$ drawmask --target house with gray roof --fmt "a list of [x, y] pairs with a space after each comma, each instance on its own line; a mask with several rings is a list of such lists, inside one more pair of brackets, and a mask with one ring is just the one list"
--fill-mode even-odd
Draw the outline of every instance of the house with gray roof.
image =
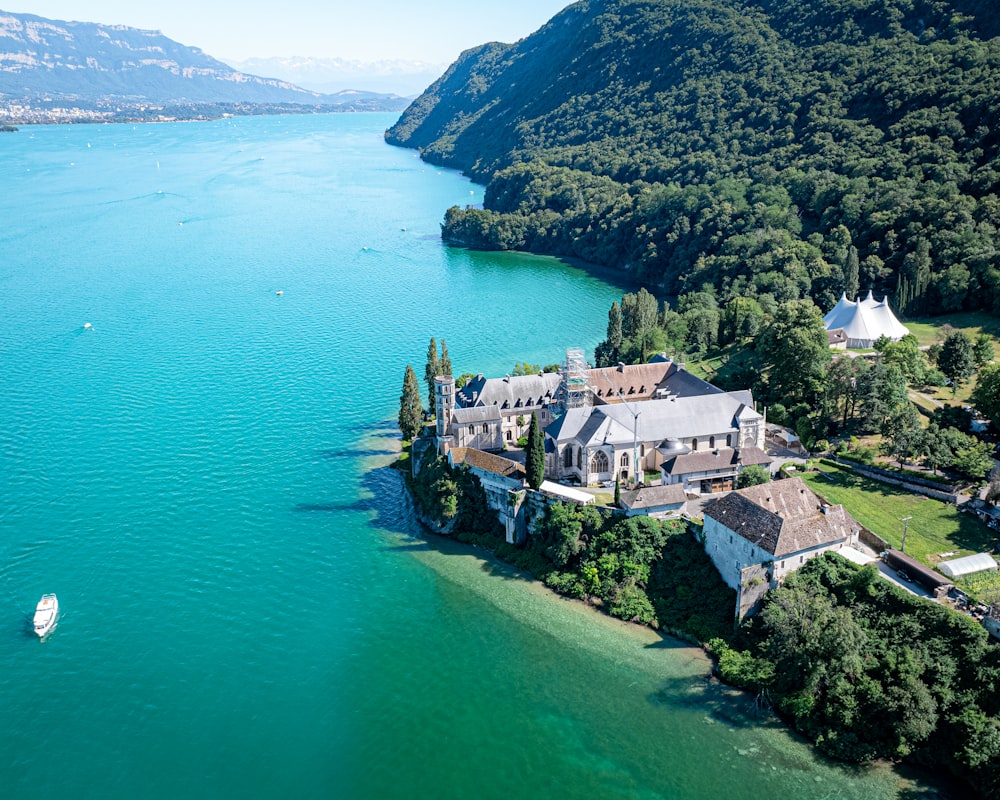
[[638, 489], [629, 491], [620, 491], [620, 504], [627, 516], [633, 516], [644, 515], [659, 518], [678, 515], [683, 513], [687, 498], [686, 493], [680, 485], [662, 485], [644, 486]]
[[737, 620], [754, 612], [766, 591], [779, 585], [787, 575], [801, 567], [806, 561], [830, 550], [837, 550], [856, 545], [861, 526], [841, 505], [832, 505], [816, 494], [799, 478], [791, 478], [735, 491], [704, 507], [704, 547], [726, 584], [737, 591]]

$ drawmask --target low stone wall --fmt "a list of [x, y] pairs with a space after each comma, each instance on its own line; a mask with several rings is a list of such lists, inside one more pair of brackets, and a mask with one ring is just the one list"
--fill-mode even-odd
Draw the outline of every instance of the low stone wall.
[[920, 494], [955, 505], [959, 497], [956, 492], [947, 490], [944, 484], [934, 484], [930, 481], [903, 475], [872, 466], [864, 465], [846, 459], [834, 458], [835, 463], [848, 468], [866, 477], [903, 488], [913, 493]]
[[858, 538], [861, 543], [880, 553], [890, 548], [889, 543], [867, 528], [861, 527]]

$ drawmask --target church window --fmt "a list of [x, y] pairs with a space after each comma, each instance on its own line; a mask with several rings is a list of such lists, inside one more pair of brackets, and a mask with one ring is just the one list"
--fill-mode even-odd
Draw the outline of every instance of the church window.
[[576, 465], [578, 470], [582, 470], [583, 468], [582, 461], [583, 463], [583, 449], [582, 447], [577, 450], [577, 461]]
[[709, 449], [715, 449], [716, 440], [714, 436], [711, 436], [709, 442]]
[[629, 465], [629, 457], [628, 453], [624, 453], [621, 455], [620, 462], [621, 466], [626, 467]]
[[599, 473], [603, 473], [609, 471], [609, 463], [607, 455], [604, 451], [597, 451], [594, 455], [591, 462], [591, 471]]
[[573, 467], [573, 445], [568, 445], [564, 451], [564, 467]]
[[691, 449], [695, 451], [698, 450], [698, 440], [699, 439], [696, 438], [692, 439]]

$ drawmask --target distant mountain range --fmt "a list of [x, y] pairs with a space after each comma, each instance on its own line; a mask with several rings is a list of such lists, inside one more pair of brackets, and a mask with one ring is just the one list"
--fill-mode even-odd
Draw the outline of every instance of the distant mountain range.
[[257, 58], [242, 61], [223, 59], [230, 66], [242, 72], [273, 77], [316, 92], [332, 93], [347, 89], [358, 89], [407, 96], [416, 96], [442, 75], [449, 65], [405, 60], [386, 60], [366, 62], [336, 58], [315, 58], [295, 56], [291, 57]]
[[333, 95], [307, 90], [283, 80], [260, 77], [237, 70], [195, 48], [175, 42], [159, 32], [116, 25], [51, 20], [31, 15], [0, 12], [0, 118], [27, 121], [56, 120], [62, 115], [86, 119], [145, 118], [158, 111], [172, 117], [212, 115], [212, 111], [246, 113], [274, 110], [401, 110], [407, 102], [399, 96], [365, 91], [342, 91]]

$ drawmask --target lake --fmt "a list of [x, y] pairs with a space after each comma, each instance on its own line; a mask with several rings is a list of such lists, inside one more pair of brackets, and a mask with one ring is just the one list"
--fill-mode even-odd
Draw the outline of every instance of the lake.
[[[0, 708], [0, 796], [7, 798], [605, 798], [893, 798], [913, 788], [885, 767], [858, 769], [828, 763], [772, 720], [749, 716], [749, 700], [707, 681], [708, 665], [701, 651], [601, 617], [458, 545], [424, 538], [388, 462], [399, 445], [395, 422], [405, 365], [422, 375], [429, 337], [445, 338], [456, 371], [502, 375], [519, 362], [561, 362], [567, 347], [594, 349], [621, 288], [554, 259], [448, 249], [439, 240], [439, 224], [448, 205], [482, 202], [482, 187], [382, 142], [391, 114], [230, 118], [208, 123], [29, 127], [0, 137], [0, 297]], [[62, 611], [57, 630], [43, 643], [29, 629], [33, 606], [44, 592], [57, 592]]]

